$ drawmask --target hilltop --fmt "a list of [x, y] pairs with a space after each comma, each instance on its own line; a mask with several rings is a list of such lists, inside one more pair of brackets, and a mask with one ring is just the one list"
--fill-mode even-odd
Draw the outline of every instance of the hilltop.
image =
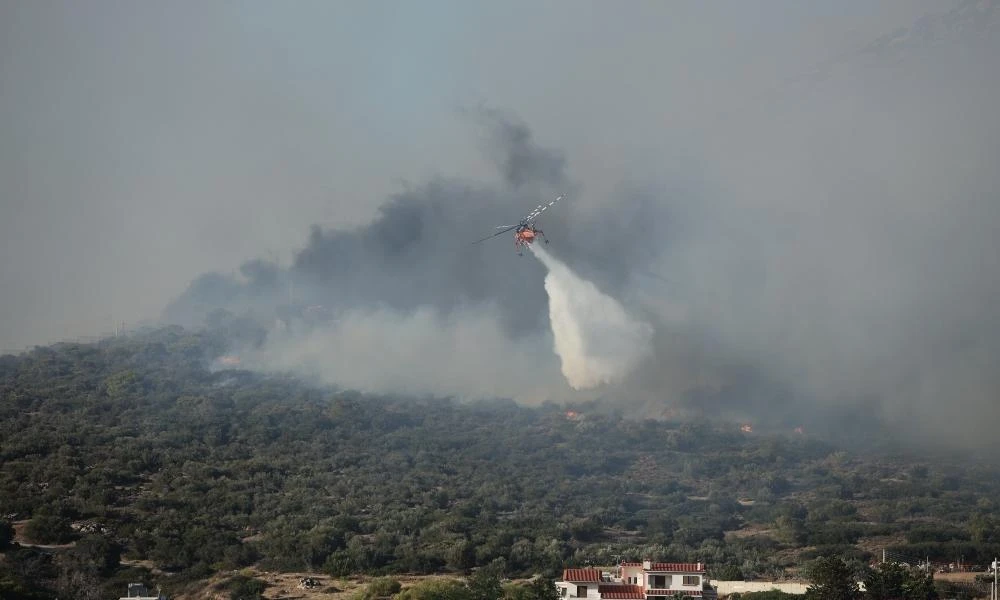
[[521, 406], [509, 401], [466, 403], [453, 399], [377, 396], [313, 385], [300, 379], [209, 368], [227, 345], [223, 333], [173, 327], [91, 344], [59, 344], [0, 360], [0, 514], [17, 525], [20, 540], [59, 548], [6, 550], [1, 585], [56, 591], [61, 578], [88, 577], [114, 594], [125, 578], [139, 576], [170, 589], [250, 566], [266, 571], [323, 573], [338, 578], [358, 575], [460, 573], [503, 557], [510, 576], [552, 575], [569, 564], [613, 564], [616, 556], [652, 555], [708, 563], [716, 577], [787, 577], [813, 556], [835, 554], [862, 561], [886, 549], [894, 555], [984, 565], [1000, 548], [996, 524], [998, 471], [991, 466], [856, 447], [851, 450], [806, 434], [765, 434], [742, 432], [738, 423], [629, 419], [611, 402], [571, 406]]

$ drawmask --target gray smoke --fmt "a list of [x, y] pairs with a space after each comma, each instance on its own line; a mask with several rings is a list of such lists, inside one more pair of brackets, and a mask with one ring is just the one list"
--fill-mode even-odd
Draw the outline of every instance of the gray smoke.
[[[522, 122], [515, 120], [501, 111], [481, 106], [477, 114], [480, 122], [485, 123], [491, 130], [491, 134], [487, 140], [486, 151], [497, 166], [505, 182], [515, 189], [534, 182], [539, 182], [557, 187], [566, 185], [565, 173], [566, 163], [565, 157], [561, 153], [537, 147], [533, 142], [531, 130]], [[498, 127], [489, 127], [495, 124], [503, 124]]]
[[242, 368], [270, 371], [292, 371], [328, 384], [375, 393], [403, 393], [417, 395], [457, 396], [464, 399], [511, 398], [522, 402], [537, 403], [550, 398], [559, 390], [557, 383], [558, 369], [547, 332], [525, 336], [515, 342], [504, 331], [495, 311], [488, 306], [462, 308], [445, 314], [427, 306], [408, 312], [384, 308], [346, 310], [337, 320], [298, 333], [285, 330], [272, 331], [264, 345], [238, 347]]
[[316, 227], [289, 267], [249, 262], [238, 276], [207, 275], [200, 278], [166, 311], [169, 319], [198, 324], [216, 307], [282, 324], [254, 354], [262, 368], [299, 368], [357, 388], [515, 397], [528, 388], [532, 399], [571, 396], [552, 348], [561, 338], [548, 332], [552, 298], [546, 295], [544, 266], [515, 256], [509, 236], [477, 245], [469, 243], [559, 193], [570, 193], [541, 223], [557, 259], [654, 329], [648, 359], [613, 353], [629, 367], [574, 367], [572, 379], [593, 383], [636, 369], [606, 390], [618, 401], [656, 415], [664, 410], [751, 419], [758, 428], [827, 427], [834, 433], [873, 431], [967, 446], [993, 446], [992, 426], [1000, 417], [1000, 271], [996, 264], [1000, 234], [1000, 130], [991, 57], [1000, 55], [1000, 36], [992, 3], [964, 3], [954, 11], [923, 21], [758, 96], [742, 96], [726, 110], [684, 116], [700, 134], [677, 142], [598, 196], [569, 176], [575, 154], [540, 147], [525, 123], [491, 110], [474, 113], [487, 126], [485, 148], [497, 175], [495, 182], [436, 178], [389, 197], [373, 222], [347, 231]]
[[[536, 330], [541, 324], [539, 309], [544, 305], [544, 291], [538, 286], [516, 284], [540, 274], [539, 266], [511, 257], [509, 237], [477, 247], [469, 244], [498, 224], [515, 221], [532, 207], [541, 191], [519, 192], [510, 189], [530, 183], [544, 189], [548, 183], [566, 183], [559, 170], [534, 171], [524, 168], [510, 169], [511, 164], [529, 157], [552, 166], [560, 164], [552, 153], [535, 145], [525, 125], [494, 113], [482, 115], [488, 120], [488, 137], [497, 141], [495, 156], [497, 170], [505, 176], [500, 186], [439, 178], [395, 195], [385, 203], [372, 223], [352, 230], [327, 230], [315, 225], [304, 248], [296, 254], [293, 264], [278, 276], [257, 261], [242, 266], [245, 283], [226, 276], [208, 275], [196, 280], [188, 290], [168, 307], [165, 314], [170, 321], [197, 324], [204, 318], [205, 309], [213, 305], [248, 307], [256, 301], [265, 313], [278, 303], [322, 305], [334, 310], [379, 304], [401, 312], [427, 306], [445, 312], [490, 301], [497, 305], [504, 329], [519, 334]], [[551, 194], [560, 188], [550, 185]]]

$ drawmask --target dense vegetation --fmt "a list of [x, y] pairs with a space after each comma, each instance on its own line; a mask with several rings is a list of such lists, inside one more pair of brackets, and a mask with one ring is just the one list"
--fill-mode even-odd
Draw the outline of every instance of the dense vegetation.
[[[633, 420], [599, 405], [567, 407], [522, 407], [507, 401], [467, 404], [449, 400], [372, 396], [315, 386], [294, 378], [208, 369], [226, 346], [226, 333], [169, 328], [88, 345], [63, 344], [0, 360], [0, 541], [7, 549], [0, 565], [0, 589], [58, 591], [59, 578], [121, 582], [123, 563], [147, 560], [179, 582], [253, 564], [272, 570], [306, 570], [334, 575], [463, 572], [502, 557], [507, 575], [552, 574], [568, 564], [610, 564], [618, 556], [707, 561], [716, 575], [777, 577], [817, 556], [838, 555], [865, 562], [876, 548], [933, 561], [986, 564], [1000, 549], [1000, 532], [994, 518], [1000, 481], [989, 467], [846, 451], [808, 436], [747, 435], [730, 424]], [[74, 545], [52, 556], [11, 543], [13, 522], [31, 543]]]
[[902, 600], [938, 600], [939, 596], [934, 581], [932, 573], [912, 567], [906, 567], [896, 562], [885, 562], [873, 567], [854, 569], [849, 562], [836, 557], [824, 557], [811, 562], [807, 568], [808, 576], [812, 582], [806, 593], [806, 600]]

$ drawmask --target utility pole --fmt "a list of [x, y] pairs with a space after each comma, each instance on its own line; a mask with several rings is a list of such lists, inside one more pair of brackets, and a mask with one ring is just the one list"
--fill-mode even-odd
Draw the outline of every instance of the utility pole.
[[997, 578], [998, 564], [996, 556], [995, 557], [992, 565], [994, 574], [993, 591], [992, 589], [993, 595], [993, 600], [997, 600]]

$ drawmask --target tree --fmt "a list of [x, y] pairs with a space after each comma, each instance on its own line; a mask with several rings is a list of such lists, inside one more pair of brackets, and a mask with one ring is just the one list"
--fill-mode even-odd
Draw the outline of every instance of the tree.
[[511, 583], [504, 587], [504, 600], [559, 600], [558, 591], [551, 579], [543, 577], [536, 577], [526, 584], [517, 584]]
[[497, 558], [487, 565], [479, 569], [469, 578], [468, 585], [473, 600], [499, 600], [503, 595], [503, 591], [501, 581], [506, 565], [506, 561], [501, 558]]
[[933, 580], [933, 575], [916, 570], [907, 568], [897, 563], [881, 563], [876, 567], [867, 571], [864, 579], [865, 591], [864, 596], [866, 600], [896, 600], [900, 599], [913, 600], [937, 600], [938, 596]]
[[54, 515], [40, 514], [31, 519], [25, 527], [25, 536], [32, 542], [43, 544], [60, 544], [70, 542], [73, 538], [73, 533], [68, 519]]
[[713, 574], [715, 579], [726, 581], [741, 581], [745, 579], [741, 569], [737, 565], [727, 564], [717, 569]]
[[805, 528], [802, 520], [790, 515], [779, 515], [775, 520], [775, 528], [777, 531], [777, 538], [782, 541], [793, 544], [797, 544], [802, 542], [805, 536]]
[[262, 598], [267, 584], [262, 580], [239, 574], [228, 581], [226, 585], [230, 592], [230, 596], [231, 600], [258, 600]]
[[79, 563], [95, 568], [100, 575], [107, 576], [113, 574], [120, 564], [121, 554], [121, 546], [103, 536], [97, 535], [90, 535], [80, 539], [70, 553]]
[[12, 524], [8, 521], [4, 520], [0, 520], [0, 551], [6, 550], [10, 545], [14, 538], [14, 530]]
[[822, 557], [815, 560], [807, 566], [806, 573], [812, 583], [806, 590], [806, 600], [857, 600], [859, 596], [859, 588], [850, 567], [841, 559], [837, 557]]
[[329, 555], [324, 563], [323, 570], [327, 573], [335, 577], [342, 577], [350, 575], [356, 571], [356, 567], [353, 560], [350, 555], [346, 550], [337, 550]]
[[455, 542], [447, 551], [445, 557], [449, 567], [455, 570], [464, 572], [471, 568], [475, 563], [475, 547], [470, 539], [467, 537]]
[[101, 596], [100, 581], [92, 569], [82, 569], [73, 561], [60, 562], [59, 574], [54, 583], [55, 590], [59, 593], [59, 597], [70, 597], [82, 600], [100, 600]]
[[911, 571], [910, 576], [907, 581], [903, 584], [903, 596], [908, 600], [938, 600], [939, 596], [935, 585], [932, 573], [922, 573], [918, 571]]
[[876, 567], [868, 570], [864, 579], [865, 590], [864, 595], [865, 600], [896, 600], [903, 597], [903, 587], [909, 578], [907, 572], [902, 565], [891, 562], [880, 564]]

